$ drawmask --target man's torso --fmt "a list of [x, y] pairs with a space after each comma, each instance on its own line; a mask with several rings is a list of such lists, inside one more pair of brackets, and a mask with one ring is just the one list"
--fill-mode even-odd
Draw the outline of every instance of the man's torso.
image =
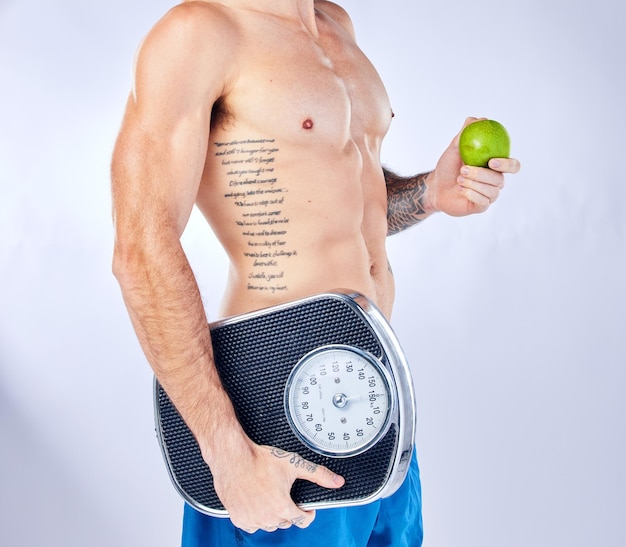
[[337, 288], [358, 290], [371, 298], [389, 315], [393, 298], [393, 281], [386, 257], [386, 189], [379, 158], [381, 142], [388, 129], [392, 114], [388, 97], [376, 71], [356, 45], [349, 32], [328, 15], [336, 8], [320, 2], [316, 10], [317, 35], [297, 20], [246, 9], [224, 8], [238, 33], [236, 79], [214, 107], [208, 152], [197, 204], [225, 248], [232, 264], [221, 313], [227, 316]]

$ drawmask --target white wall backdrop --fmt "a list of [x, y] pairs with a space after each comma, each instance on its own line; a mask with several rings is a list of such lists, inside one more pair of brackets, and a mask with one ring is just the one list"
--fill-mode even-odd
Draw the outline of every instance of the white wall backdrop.
[[[399, 289], [393, 322], [412, 363], [420, 403], [418, 445], [423, 474], [426, 547], [626, 546], [626, 398], [626, 249], [624, 135], [626, 108], [624, 10], [619, 0], [424, 2], [349, 0], [339, 2], [351, 12], [362, 47], [378, 67], [391, 95], [396, 117], [384, 151], [384, 162], [405, 174], [430, 169], [468, 114], [499, 119], [511, 132], [514, 155], [523, 161], [523, 173], [511, 178], [499, 201], [484, 215], [462, 219], [438, 216], [388, 242]], [[0, 505], [0, 544], [13, 547], [170, 547], [179, 543], [181, 505], [167, 478], [153, 432], [150, 371], [139, 349], [109, 267], [112, 247], [108, 166], [129, 83], [132, 56], [141, 37], [171, 4], [163, 1], [0, 0]], [[224, 256], [195, 216], [184, 238], [212, 317], [226, 274]]]

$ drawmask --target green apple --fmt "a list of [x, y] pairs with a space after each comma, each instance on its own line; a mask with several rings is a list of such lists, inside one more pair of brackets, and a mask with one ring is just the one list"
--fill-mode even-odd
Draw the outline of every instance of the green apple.
[[508, 158], [510, 153], [510, 138], [508, 133], [504, 126], [498, 122], [493, 120], [480, 120], [470, 124], [464, 128], [460, 136], [459, 144], [461, 159], [467, 165], [483, 167], [487, 167], [490, 159], [495, 158]]

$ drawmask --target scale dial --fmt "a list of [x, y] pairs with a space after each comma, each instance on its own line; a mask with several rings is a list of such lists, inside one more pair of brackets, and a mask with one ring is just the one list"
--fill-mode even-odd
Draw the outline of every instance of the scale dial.
[[285, 389], [285, 405], [287, 417], [292, 428], [305, 445], [321, 454], [336, 457], [348, 457], [364, 452], [378, 441], [387, 431], [395, 404], [395, 392], [391, 388], [391, 378], [385, 366], [370, 354], [352, 347], [335, 345], [321, 347], [303, 357], [292, 370]]

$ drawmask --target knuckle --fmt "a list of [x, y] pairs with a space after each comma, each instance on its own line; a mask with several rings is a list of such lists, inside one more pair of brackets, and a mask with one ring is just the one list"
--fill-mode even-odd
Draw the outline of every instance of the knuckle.
[[292, 520], [293, 525], [298, 527], [299, 528], [308, 528], [311, 524], [313, 521], [315, 517], [311, 518], [308, 519], [303, 516]]

